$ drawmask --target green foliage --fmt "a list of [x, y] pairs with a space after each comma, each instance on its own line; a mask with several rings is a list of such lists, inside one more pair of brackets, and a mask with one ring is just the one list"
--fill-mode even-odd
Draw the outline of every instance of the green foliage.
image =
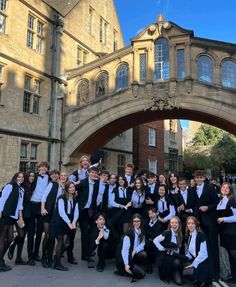
[[211, 168], [211, 160], [209, 155], [208, 152], [204, 151], [200, 151], [200, 150], [195, 148], [191, 148], [187, 150], [186, 150], [184, 154], [184, 168], [185, 172], [193, 174], [195, 170], [206, 170]]
[[221, 140], [225, 132], [222, 130], [213, 126], [208, 125], [206, 124], [202, 124], [193, 139], [192, 144], [194, 146], [203, 146], [212, 145], [216, 144], [219, 140]]

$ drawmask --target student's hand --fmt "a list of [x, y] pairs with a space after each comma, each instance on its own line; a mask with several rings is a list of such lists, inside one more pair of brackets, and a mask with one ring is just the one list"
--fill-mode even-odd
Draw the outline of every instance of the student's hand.
[[134, 183], [132, 183], [127, 187], [133, 188], [134, 187]]
[[163, 223], [167, 222], [163, 219], [164, 218], [159, 217], [158, 216], [158, 220]]
[[97, 240], [99, 240], [103, 238], [104, 236], [104, 234], [101, 230], [98, 235]]
[[79, 185], [80, 181], [79, 179], [78, 181], [74, 182], [75, 185]]
[[76, 229], [76, 222], [74, 220], [72, 223], [73, 229]]
[[121, 209], [125, 208], [125, 206], [120, 204], [119, 206]]
[[48, 214], [47, 210], [45, 208], [41, 208], [41, 215], [44, 216]]
[[132, 275], [133, 274], [130, 269], [130, 265], [126, 264], [125, 265], [125, 271], [130, 274]]
[[224, 222], [224, 218], [222, 217], [220, 218], [219, 219], [218, 217], [217, 222], [220, 224]]
[[190, 209], [186, 209], [185, 212], [190, 213], [192, 213], [192, 210]]
[[192, 264], [188, 265], [183, 268], [187, 269], [192, 268]]
[[72, 223], [68, 223], [68, 227], [72, 230], [74, 229]]
[[125, 207], [128, 208], [132, 206], [132, 202], [131, 201], [127, 203]]
[[20, 228], [23, 228], [25, 225], [23, 218], [19, 218], [17, 222], [17, 223]]
[[199, 210], [203, 212], [209, 211], [208, 210], [208, 206], [202, 206], [198, 208], [200, 209]]
[[146, 200], [146, 204], [151, 205], [155, 203], [149, 198], [147, 199]]
[[183, 211], [184, 211], [184, 204], [183, 204], [181, 205], [177, 208], [177, 210], [178, 212]]

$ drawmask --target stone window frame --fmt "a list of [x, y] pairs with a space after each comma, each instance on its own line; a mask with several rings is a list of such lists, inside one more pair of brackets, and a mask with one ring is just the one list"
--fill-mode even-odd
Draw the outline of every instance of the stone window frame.
[[79, 45], [77, 45], [77, 66], [79, 67], [84, 65], [88, 63], [89, 52], [81, 46]]
[[6, 25], [8, 14], [7, 15], [8, 5], [8, 0], [0, 0], [0, 19], [1, 23], [2, 23], [0, 27], [3, 27], [0, 29], [0, 33], [5, 34], [6, 34]]
[[[116, 70], [115, 83], [115, 89], [116, 91], [121, 90], [128, 88], [129, 84], [129, 64], [127, 62], [123, 62], [118, 66]], [[119, 74], [120, 72], [120, 76]]]
[[108, 34], [108, 22], [101, 16], [100, 15], [99, 30], [99, 42], [104, 45], [107, 46]]
[[29, 141], [21, 140], [20, 149], [20, 156], [19, 167], [19, 171], [23, 172], [27, 172], [29, 170], [33, 170], [31, 171], [35, 172], [37, 171], [38, 159], [38, 148], [40, 143], [38, 142]]
[[145, 82], [147, 77], [147, 53], [144, 49], [144, 51], [140, 51], [139, 54], [139, 78], [140, 82]]
[[[220, 65], [221, 75], [221, 83], [224, 88], [235, 89], [236, 89], [236, 61], [230, 58], [226, 58], [222, 60]], [[226, 71], [222, 70], [224, 69], [224, 64], [226, 63], [231, 63], [233, 66], [234, 70], [232, 72], [232, 68], [230, 68], [231, 70]], [[224, 78], [224, 73], [226, 73], [227, 71], [227, 75], [225, 79]], [[234, 83], [230, 81], [233, 80], [234, 80]], [[230, 79], [228, 79], [228, 76], [230, 76]]]
[[[183, 81], [186, 76], [186, 68], [185, 55], [186, 57], [185, 49], [183, 48], [178, 48], [176, 51], [176, 74], [177, 80], [181, 81], [182, 79]], [[180, 54], [181, 52], [182, 54], [182, 55]]]
[[95, 9], [91, 6], [89, 6], [88, 15], [88, 30], [89, 34], [91, 34], [92, 36], [93, 32], [94, 16], [94, 13]]
[[117, 154], [117, 171], [118, 177], [124, 173], [124, 168], [126, 161], [126, 154]]
[[41, 96], [42, 80], [31, 75], [27, 74], [25, 74], [24, 79], [24, 86], [23, 105], [23, 112], [26, 113], [35, 115], [40, 116]]
[[[154, 45], [154, 81], [157, 81], [164, 80], [162, 81], [169, 80], [170, 74], [170, 48], [169, 41], [168, 39], [164, 37], [160, 37], [155, 40]], [[160, 44], [157, 43], [159, 42]]]
[[158, 168], [158, 163], [157, 159], [148, 159], [148, 169], [155, 174], [157, 174]]
[[2, 102], [2, 85], [4, 85], [5, 71], [5, 67], [7, 65], [1, 62], [0, 63], [0, 106], [4, 106], [4, 104]]
[[38, 17], [34, 14], [30, 12], [29, 12], [28, 16], [27, 25], [27, 32], [26, 43], [26, 47], [33, 50], [38, 53], [41, 54], [44, 52], [44, 45], [45, 35], [44, 37], [45, 25], [46, 23], [42, 19]]
[[[211, 55], [204, 53], [205, 54], [201, 54], [198, 56], [196, 61], [197, 63], [196, 68], [197, 66], [197, 80], [200, 82], [205, 83], [210, 85], [214, 84], [214, 60]], [[205, 59], [205, 64], [204, 62], [200, 63]], [[206, 61], [207, 59], [208, 63]], [[201, 75], [200, 73], [201, 71]], [[201, 65], [203, 66], [200, 66]]]
[[157, 129], [153, 128], [149, 128], [148, 131], [148, 145], [152, 147], [157, 147]]

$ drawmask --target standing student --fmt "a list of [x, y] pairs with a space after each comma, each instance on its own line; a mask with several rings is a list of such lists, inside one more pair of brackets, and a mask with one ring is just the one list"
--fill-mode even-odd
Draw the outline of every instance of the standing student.
[[156, 181], [157, 181], [157, 179], [156, 175], [152, 172], [148, 172], [146, 178], [147, 176], [147, 184], [145, 187], [145, 195], [146, 199], [145, 201], [146, 207], [146, 211], [151, 207], [155, 207], [156, 209], [157, 195], [158, 185]]
[[175, 216], [175, 208], [173, 203], [169, 195], [168, 194], [168, 190], [166, 185], [160, 185], [158, 189], [157, 207], [158, 215], [158, 219], [162, 224], [164, 229], [167, 228], [168, 224], [168, 223], [173, 216]]
[[[39, 249], [41, 241], [43, 230], [43, 218], [41, 214], [41, 204], [42, 196], [49, 182], [49, 176], [48, 172], [49, 166], [48, 162], [44, 161], [39, 164], [38, 168], [39, 172], [36, 174], [32, 189], [33, 191], [31, 198], [30, 204], [31, 214], [29, 225], [28, 234], [28, 258], [29, 256], [28, 264], [32, 266], [35, 265], [35, 260], [40, 261], [39, 253]], [[36, 232], [36, 238], [34, 238]]]
[[[55, 233], [57, 241], [56, 247], [55, 249], [56, 251], [54, 268], [61, 271], [66, 271], [69, 269], [61, 264], [61, 256], [63, 251], [64, 243], [65, 245], [64, 239], [65, 235], [69, 235], [69, 238], [74, 238], [74, 234], [76, 231], [76, 224], [78, 220], [79, 216], [79, 212], [78, 203], [76, 199], [75, 186], [74, 182], [67, 182], [65, 185], [65, 192], [58, 200], [57, 208], [55, 216]], [[69, 245], [74, 245], [74, 242], [69, 242]], [[70, 236], [71, 232], [73, 236]]]
[[88, 268], [93, 268], [94, 266], [94, 261], [92, 257], [93, 252], [97, 249], [98, 261], [96, 268], [97, 272], [103, 272], [103, 271], [105, 267], [105, 260], [108, 256], [109, 254], [109, 250], [111, 253], [111, 248], [110, 234], [110, 230], [106, 227], [105, 222], [105, 214], [103, 213], [97, 213], [95, 217], [95, 225], [90, 229], [89, 234], [89, 245]]
[[171, 173], [168, 178], [168, 194], [169, 194], [171, 199], [174, 204], [176, 211], [177, 211], [178, 206], [181, 205], [181, 201], [180, 194], [178, 186], [178, 182], [179, 176], [175, 173]]
[[234, 197], [233, 189], [231, 183], [223, 183], [220, 190], [221, 194], [221, 198], [219, 203], [217, 206], [217, 221], [219, 225], [220, 243], [228, 252], [231, 270], [231, 277], [226, 280], [227, 283], [236, 283], [236, 203]]
[[145, 269], [144, 269], [146, 265], [147, 255], [144, 249], [145, 243], [144, 226], [142, 217], [138, 214], [134, 214], [131, 219], [130, 224], [128, 230], [122, 239], [117, 251], [116, 259], [116, 263], [117, 273], [121, 275], [129, 275], [134, 277], [132, 278], [142, 279], [145, 275]]
[[64, 172], [61, 173], [57, 170], [52, 170], [50, 173], [51, 182], [48, 185], [43, 194], [41, 202], [41, 215], [43, 216], [44, 224], [43, 222], [44, 234], [44, 239], [42, 245], [42, 265], [45, 269], [52, 266], [52, 259], [53, 253], [51, 245], [54, 247], [54, 239], [53, 241], [49, 239], [49, 234], [50, 226], [52, 222], [55, 211], [56, 205], [58, 198], [62, 195], [64, 191], [63, 187], [66, 182], [68, 178], [67, 174]]
[[124, 175], [127, 181], [128, 187], [132, 187], [131, 188], [134, 186], [134, 182], [135, 178], [133, 174], [134, 170], [134, 164], [132, 163], [128, 163], [126, 164], [124, 169], [125, 173]]
[[131, 210], [131, 202], [132, 190], [128, 185], [126, 178], [123, 176], [119, 176], [118, 179], [118, 183], [117, 187], [113, 190], [113, 196], [111, 199], [111, 204], [113, 208], [112, 211], [112, 221], [114, 225], [117, 229], [120, 234], [121, 235], [127, 232], [131, 216], [132, 215]]
[[99, 180], [95, 183], [98, 184], [98, 193], [96, 201], [96, 213], [100, 212], [104, 212], [106, 211], [102, 208], [107, 209], [104, 207], [107, 207], [108, 203], [108, 191], [109, 187], [108, 183], [109, 173], [107, 170], [102, 170], [99, 176]]
[[26, 263], [22, 258], [22, 252], [24, 244], [26, 234], [28, 231], [29, 224], [31, 215], [30, 208], [30, 201], [32, 194], [32, 185], [34, 181], [35, 175], [36, 174], [32, 171], [28, 171], [24, 177], [24, 181], [23, 185], [24, 189], [23, 208], [22, 214], [23, 216], [24, 224], [25, 226], [21, 228], [16, 223], [15, 225], [17, 232], [17, 236], [15, 236], [14, 240], [10, 246], [8, 252], [8, 257], [11, 261], [14, 256], [14, 252], [16, 245], [17, 247], [17, 253], [15, 263], [17, 265], [25, 265]]
[[162, 185], [166, 185], [167, 184], [166, 181], [166, 177], [162, 174], [160, 174], [158, 178], [158, 182], [161, 186], [162, 183]]
[[152, 207], [150, 207], [148, 211], [148, 215], [149, 219], [146, 224], [145, 227], [145, 249], [147, 253], [148, 256], [147, 261], [148, 261], [147, 266], [147, 273], [152, 273], [153, 271], [153, 267], [156, 261], [156, 258], [157, 254], [155, 245], [153, 242], [154, 239], [163, 232], [163, 227], [158, 220], [156, 208]]
[[144, 207], [145, 203], [145, 190], [143, 182], [141, 178], [136, 178], [134, 184], [134, 185], [132, 193], [131, 202], [132, 203], [131, 210], [132, 214], [138, 213], [143, 216], [145, 211]]
[[182, 285], [182, 265], [180, 260], [177, 255], [180, 253], [180, 249], [182, 242], [182, 231], [180, 219], [176, 216], [171, 218], [168, 226], [168, 230], [164, 231], [162, 234], [157, 236], [153, 241], [155, 245], [160, 252], [158, 259], [158, 265], [159, 275], [161, 280], [167, 283], [172, 279], [176, 285]]
[[106, 218], [109, 219], [111, 218], [112, 214], [112, 205], [113, 191], [116, 186], [117, 186], [117, 182], [118, 178], [116, 174], [110, 174], [109, 177], [108, 184], [108, 188], [105, 189], [105, 192], [102, 203], [102, 213], [103, 211], [106, 215]]
[[98, 173], [98, 169], [96, 167], [92, 167], [88, 169], [88, 178], [85, 179], [80, 182], [78, 186], [78, 201], [80, 213], [79, 222], [81, 233], [81, 259], [83, 260], [87, 260], [88, 256], [88, 242], [89, 230], [93, 223], [94, 225], [94, 219], [96, 207], [96, 201], [98, 193], [98, 186], [95, 181], [97, 177]]
[[0, 198], [0, 272], [7, 271], [11, 270], [11, 267], [5, 264], [4, 257], [6, 252], [14, 238], [13, 235], [13, 227], [16, 222], [18, 224], [19, 228], [23, 228], [24, 224], [22, 212], [23, 208], [23, 204], [24, 188], [21, 186], [24, 180], [24, 176], [22, 172], [17, 172], [13, 177], [10, 183], [6, 184], [2, 191], [2, 195]]
[[190, 279], [197, 281], [197, 287], [203, 286], [206, 287], [211, 286], [212, 276], [212, 271], [211, 260], [209, 256], [208, 245], [207, 240], [205, 234], [200, 231], [199, 226], [198, 220], [193, 216], [189, 216], [187, 219], [187, 245], [186, 256], [190, 262], [185, 267], [183, 271], [183, 276]]
[[219, 199], [217, 194], [209, 185], [205, 183], [205, 171], [196, 171], [194, 179], [195, 179], [196, 185], [192, 190], [197, 196], [194, 214], [200, 221], [200, 226], [203, 231], [208, 238], [211, 255], [213, 259], [214, 263], [214, 281], [218, 281], [219, 277], [220, 268], [219, 259], [218, 240], [217, 233], [216, 210], [217, 204], [219, 203]]

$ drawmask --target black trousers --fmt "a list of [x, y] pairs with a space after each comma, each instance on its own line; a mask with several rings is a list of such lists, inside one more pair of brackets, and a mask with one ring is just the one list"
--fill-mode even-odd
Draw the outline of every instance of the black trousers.
[[[39, 249], [41, 241], [43, 230], [43, 216], [41, 216], [41, 202], [30, 202], [31, 216], [29, 223], [28, 232], [28, 243], [27, 247], [28, 253], [28, 259], [32, 259], [39, 254]], [[35, 233], [36, 235], [35, 241], [34, 239]]]
[[88, 209], [82, 209], [81, 211], [80, 209], [79, 222], [81, 233], [81, 258], [82, 260], [86, 260], [89, 254], [88, 255], [89, 243], [89, 230], [93, 223], [93, 217], [91, 217], [90, 218]]
[[154, 241], [147, 241], [145, 244], [145, 250], [147, 253], [147, 260], [149, 264], [155, 264], [157, 256], [157, 249], [154, 243], [152, 242]]
[[74, 240], [76, 232], [76, 229], [73, 229], [72, 231], [71, 229], [67, 235], [68, 243], [68, 247], [66, 248], [68, 261], [70, 261], [74, 260], [73, 250], [74, 246]]

